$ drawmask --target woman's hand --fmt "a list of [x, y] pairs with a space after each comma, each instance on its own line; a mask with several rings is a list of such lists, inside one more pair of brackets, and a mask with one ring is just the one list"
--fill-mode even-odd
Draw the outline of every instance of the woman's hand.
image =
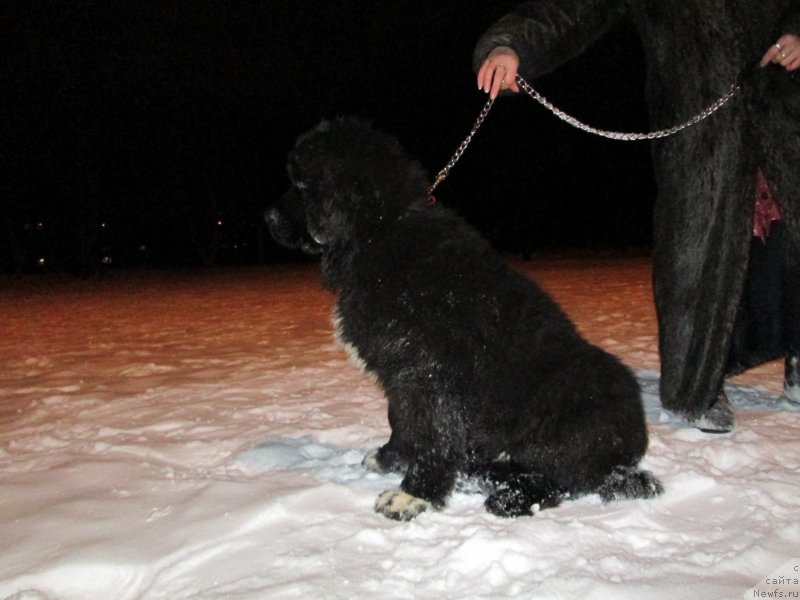
[[800, 37], [792, 34], [783, 34], [767, 51], [762, 58], [760, 65], [763, 67], [770, 63], [779, 64], [789, 71], [793, 71], [800, 68]]
[[514, 92], [519, 92], [519, 88], [516, 82], [516, 77], [520, 61], [518, 55], [510, 47], [496, 47], [489, 55], [480, 68], [477, 77], [478, 88], [489, 94], [492, 99], [496, 98], [501, 90], [508, 89]]

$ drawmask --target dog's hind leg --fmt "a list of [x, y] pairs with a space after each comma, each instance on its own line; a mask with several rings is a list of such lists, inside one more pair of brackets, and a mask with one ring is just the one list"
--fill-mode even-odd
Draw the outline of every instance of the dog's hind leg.
[[530, 516], [539, 511], [558, 506], [566, 493], [551, 479], [541, 474], [520, 472], [510, 466], [505, 468], [493, 467], [487, 475], [485, 479], [489, 493], [484, 505], [488, 512], [497, 516], [504, 517]]

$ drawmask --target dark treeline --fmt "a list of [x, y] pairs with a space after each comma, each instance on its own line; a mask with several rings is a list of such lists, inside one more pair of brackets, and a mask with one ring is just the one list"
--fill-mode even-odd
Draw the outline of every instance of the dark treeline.
[[[275, 0], [270, 2], [170, 1], [9, 1], [0, 6], [0, 18], [8, 27], [4, 51], [2, 159], [5, 164], [0, 217], [0, 263], [5, 273], [55, 269], [86, 275], [103, 266], [152, 266], [242, 264], [285, 260], [290, 256], [269, 240], [261, 220], [262, 210], [285, 188], [284, 158], [296, 135], [325, 117], [358, 113], [398, 136], [433, 174], [441, 168], [467, 133], [486, 98], [475, 89], [470, 63], [472, 47], [481, 31], [514, 3], [500, 2], [478, 9], [458, 3]], [[504, 251], [523, 252], [558, 246], [587, 248], [641, 246], [649, 243], [652, 188], [647, 147], [593, 139], [562, 124], [526, 97], [499, 101], [467, 153], [438, 193], [440, 201], [452, 204]], [[628, 27], [619, 27], [587, 58], [574, 61], [536, 85], [553, 100], [582, 118], [603, 127], [647, 128], [641, 97], [641, 63], [635, 38]]]

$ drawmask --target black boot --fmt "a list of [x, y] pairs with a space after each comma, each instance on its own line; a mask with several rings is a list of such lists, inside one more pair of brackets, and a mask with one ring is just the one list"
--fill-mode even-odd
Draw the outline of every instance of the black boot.
[[733, 410], [724, 390], [720, 390], [716, 399], [703, 415], [695, 419], [689, 420], [689, 423], [706, 433], [727, 433], [733, 430], [735, 423], [735, 418]]

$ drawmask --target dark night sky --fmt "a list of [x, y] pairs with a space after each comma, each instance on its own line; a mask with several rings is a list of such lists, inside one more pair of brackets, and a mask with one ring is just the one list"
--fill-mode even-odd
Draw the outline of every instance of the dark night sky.
[[[47, 256], [47, 268], [84, 272], [109, 255], [117, 266], [143, 266], [256, 263], [288, 258], [265, 235], [260, 213], [285, 188], [284, 159], [296, 136], [325, 117], [358, 113], [395, 135], [435, 175], [469, 131], [486, 97], [476, 90], [471, 65], [472, 47], [483, 29], [516, 3], [505, 1], [474, 8], [452, 0], [434, 3], [412, 0], [382, 2], [285, 0], [250, 2], [188, 0], [171, 2], [6, 0], [0, 8], [0, 20], [10, 28], [2, 49], [4, 208], [0, 225], [0, 261], [4, 270], [35, 270], [38, 258]], [[648, 245], [653, 190], [647, 145], [597, 139], [562, 124], [527, 97], [499, 100], [463, 158], [436, 196], [456, 208], [504, 251], [558, 247], [617, 248]], [[538, 89], [559, 105], [592, 124], [606, 128], [647, 130], [642, 98], [642, 69], [638, 43], [628, 24], [622, 24], [586, 55], [536, 83]]]

